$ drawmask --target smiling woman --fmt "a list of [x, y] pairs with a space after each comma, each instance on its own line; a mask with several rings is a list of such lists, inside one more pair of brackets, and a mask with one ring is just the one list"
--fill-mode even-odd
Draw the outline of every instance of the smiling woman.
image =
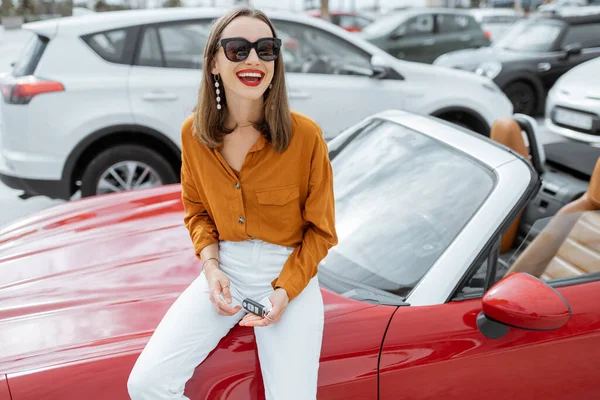
[[[224, 135], [233, 132], [237, 127], [230, 116], [231, 110], [240, 110], [240, 104], [236, 104], [236, 98], [262, 99], [261, 107], [253, 109], [251, 117], [248, 121], [255, 129], [268, 138], [277, 150], [286, 149], [291, 137], [291, 123], [285, 81], [283, 60], [279, 55], [281, 40], [275, 36], [275, 28], [266, 17], [262, 18], [258, 13], [239, 16], [226, 16], [220, 19], [210, 34], [204, 55], [206, 68], [203, 69], [203, 80], [199, 91], [198, 104], [194, 120], [194, 131], [205, 145], [214, 148], [220, 146]], [[249, 74], [260, 75], [256, 82], [244, 82], [238, 74]], [[248, 58], [254, 49], [260, 65], [248, 65]], [[247, 30], [249, 20], [257, 24], [252, 32]]]
[[[317, 275], [317, 265], [337, 243], [334, 219], [333, 176], [325, 141], [319, 126], [307, 117], [289, 110], [283, 64], [280, 54], [281, 43], [270, 20], [260, 11], [242, 8], [230, 12], [215, 22], [204, 51], [203, 78], [194, 115], [183, 121], [181, 133], [182, 161], [181, 177], [185, 224], [188, 229], [195, 253], [203, 265], [202, 274], [190, 284], [168, 311], [135, 364], [128, 382], [128, 390], [132, 399], [185, 399], [185, 386], [196, 368], [235, 324], [254, 328], [267, 399], [308, 400], [316, 398], [319, 361], [324, 322], [324, 308]], [[264, 306], [269, 312], [258, 312], [251, 304]]]

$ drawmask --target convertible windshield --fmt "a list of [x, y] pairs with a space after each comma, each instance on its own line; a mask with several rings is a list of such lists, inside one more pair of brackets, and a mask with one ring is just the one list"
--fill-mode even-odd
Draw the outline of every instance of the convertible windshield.
[[426, 273], [452, 242], [489, 195], [494, 185], [494, 175], [484, 166], [468, 156], [434, 139], [392, 122], [378, 121], [367, 127], [348, 143], [337, 147], [332, 160], [336, 202], [336, 227], [340, 243], [331, 250], [321, 266], [329, 275], [342, 277], [393, 294], [405, 297]]
[[495, 42], [492, 46], [516, 51], [531, 52], [548, 52], [553, 50], [553, 46], [562, 30], [562, 26], [554, 21], [545, 22], [534, 20], [524, 20], [516, 23]]

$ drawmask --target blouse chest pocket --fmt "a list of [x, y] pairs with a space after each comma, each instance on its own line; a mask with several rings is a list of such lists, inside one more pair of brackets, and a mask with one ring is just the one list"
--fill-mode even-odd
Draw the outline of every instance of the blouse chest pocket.
[[293, 234], [298, 229], [302, 228], [302, 222], [300, 202], [300, 194], [299, 185], [291, 185], [282, 187], [256, 190], [256, 197], [258, 205], [259, 221], [260, 229], [263, 234], [279, 232], [285, 235]]
[[258, 204], [263, 205], [268, 205], [281, 206], [285, 205], [290, 202], [299, 198], [299, 185], [293, 185], [277, 188], [261, 189], [256, 191], [257, 200]]

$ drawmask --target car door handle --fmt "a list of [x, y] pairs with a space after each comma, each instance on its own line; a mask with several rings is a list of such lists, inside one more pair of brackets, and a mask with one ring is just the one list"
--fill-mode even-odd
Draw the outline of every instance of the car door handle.
[[425, 46], [431, 46], [435, 44], [435, 40], [433, 39], [428, 39], [424, 40], [422, 44]]
[[291, 98], [298, 99], [306, 99], [310, 98], [310, 94], [308, 92], [298, 91], [289, 91], [291, 92], [287, 95]]
[[551, 63], [547, 62], [541, 62], [537, 64], [537, 70], [540, 72], [545, 72], [549, 71], [552, 67]]
[[174, 101], [178, 99], [178, 97], [175, 93], [161, 92], [148, 92], [150, 93], [145, 93], [142, 97], [143, 100], [148, 101]]
[[469, 35], [463, 35], [459, 37], [459, 40], [464, 42], [469, 41], [473, 38]]

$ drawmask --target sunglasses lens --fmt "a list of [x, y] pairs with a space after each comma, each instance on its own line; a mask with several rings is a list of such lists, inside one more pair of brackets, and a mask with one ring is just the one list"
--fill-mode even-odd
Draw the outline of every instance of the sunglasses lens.
[[276, 59], [278, 55], [279, 51], [279, 47], [277, 43], [273, 40], [263, 40], [258, 43], [257, 50], [258, 55], [262, 60], [267, 61], [272, 61]]
[[224, 50], [226, 55], [229, 60], [234, 61], [242, 61], [244, 60], [249, 56], [250, 48], [249, 44], [243, 41], [238, 41], [236, 40], [234, 41], [227, 42]]
[[[226, 57], [231, 61], [236, 62], [244, 61], [249, 55], [253, 45], [247, 41], [241, 40], [226, 41], [224, 49]], [[259, 40], [256, 45], [256, 48], [258, 57], [264, 61], [273, 61], [278, 58], [280, 45], [275, 39], [268, 38], [263, 40]]]

